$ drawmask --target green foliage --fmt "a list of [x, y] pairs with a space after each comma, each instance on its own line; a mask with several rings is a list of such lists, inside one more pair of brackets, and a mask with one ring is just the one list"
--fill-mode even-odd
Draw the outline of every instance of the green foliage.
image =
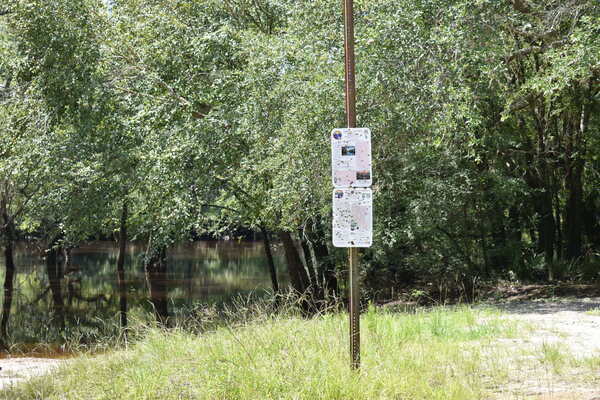
[[28, 85], [27, 94], [42, 97], [58, 118], [66, 113], [89, 112], [94, 106], [94, 87], [88, 83], [94, 78], [99, 58], [98, 36], [103, 27], [93, 20], [102, 17], [93, 11], [101, 8], [102, 1], [79, 1], [75, 2], [57, 1], [18, 1], [11, 3], [10, 12], [5, 18], [15, 41], [17, 50], [22, 57], [17, 67], [16, 78]]
[[[117, 1], [108, 7], [102, 1], [11, 1], [7, 14], [0, 16], [0, 181], [11, 194], [10, 213], [19, 213], [18, 227], [51, 240], [58, 236], [71, 245], [92, 236], [116, 232], [122, 205], [128, 203], [130, 235], [162, 248], [189, 239], [191, 233], [221, 235], [232, 227], [294, 232], [320, 226], [317, 241], [328, 242], [331, 210], [328, 131], [344, 124], [343, 95], [343, 41], [341, 7], [337, 2], [319, 0], [308, 4], [283, 0]], [[356, 1], [356, 38], [359, 125], [370, 127], [374, 133], [375, 245], [363, 255], [368, 286], [375, 291], [379, 286], [419, 280], [438, 285], [454, 282], [467, 290], [477, 280], [512, 276], [521, 279], [598, 278], [599, 170], [600, 130], [598, 89], [600, 50], [597, 39], [600, 7], [592, 0], [573, 0], [568, 7], [557, 1], [500, 2], [488, 0]], [[343, 252], [330, 249], [333, 260], [341, 259]]]

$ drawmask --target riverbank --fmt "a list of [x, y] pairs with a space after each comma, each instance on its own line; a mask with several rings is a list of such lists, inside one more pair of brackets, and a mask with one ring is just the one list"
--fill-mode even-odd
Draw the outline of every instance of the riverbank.
[[[568, 333], [556, 331], [551, 319], [564, 320], [566, 311], [576, 313], [594, 326], [600, 319], [593, 299], [586, 303], [587, 309], [547, 312], [540, 301], [540, 313], [531, 308], [536, 302], [522, 303], [528, 313], [518, 313], [521, 308], [505, 309], [473, 307], [437, 308], [404, 314], [372, 308], [362, 317], [362, 368], [360, 373], [352, 373], [348, 367], [347, 315], [329, 314], [310, 319], [292, 316], [266, 317], [233, 326], [221, 327], [210, 333], [194, 335], [178, 329], [168, 332], [153, 330], [143, 339], [124, 350], [92, 357], [84, 356], [73, 360], [49, 375], [28, 381], [0, 393], [2, 399], [301, 399], [451, 399], [462, 400], [487, 398], [510, 399], [543, 399], [553, 393], [563, 399], [591, 399], [600, 393], [600, 348], [589, 342], [587, 354], [572, 354], [568, 345], [574, 338]], [[545, 315], [546, 322], [542, 324], [526, 315]]]

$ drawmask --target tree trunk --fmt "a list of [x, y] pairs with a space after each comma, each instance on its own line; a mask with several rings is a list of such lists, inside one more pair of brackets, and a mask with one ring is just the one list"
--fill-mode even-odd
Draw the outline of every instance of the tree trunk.
[[63, 266], [63, 277], [64, 279], [64, 274], [70, 272], [71, 270], [72, 260], [71, 253], [72, 255], [71, 248], [72, 247], [64, 247], [63, 250], [63, 255], [64, 259]]
[[[490, 274], [490, 260], [489, 249], [487, 239], [487, 233], [484, 224], [479, 224], [479, 233], [483, 262], [483, 267], [480, 271], [480, 274], [485, 278], [489, 278]], [[468, 275], [472, 275], [476, 274], [476, 271], [470, 271], [472, 272]]]
[[587, 238], [592, 248], [600, 248], [600, 207], [598, 206], [600, 203], [600, 196], [598, 191], [592, 191], [584, 203], [583, 219]]
[[10, 315], [13, 295], [13, 287], [15, 268], [13, 253], [14, 253], [14, 227], [7, 214], [5, 212], [3, 215], [4, 222], [6, 226], [4, 233], [5, 239], [4, 254], [6, 271], [4, 283], [4, 287], [2, 311], [2, 316], [0, 324], [0, 334], [2, 342], [2, 346], [6, 347], [6, 340], [8, 336], [8, 323]]
[[584, 225], [583, 219], [585, 207], [583, 195], [583, 186], [582, 177], [585, 166], [585, 137], [592, 112], [590, 99], [593, 97], [593, 87], [592, 80], [589, 81], [588, 101], [583, 100], [581, 104], [581, 108], [579, 113], [573, 116], [570, 127], [569, 136], [565, 150], [565, 160], [566, 170], [565, 183], [568, 193], [565, 216], [566, 256], [567, 260], [578, 260], [583, 254], [582, 249], [583, 245], [582, 240]]
[[561, 221], [562, 219], [560, 207], [560, 200], [558, 194], [558, 189], [555, 189], [554, 194], [554, 215], [556, 230], [556, 241], [555, 239], [556, 259], [560, 261], [563, 257], [562, 245], [563, 243], [563, 234], [561, 226]]
[[163, 325], [168, 326], [169, 319], [168, 306], [168, 278], [167, 273], [166, 250], [164, 246], [158, 249], [152, 248], [150, 239], [145, 260], [145, 267], [146, 277], [149, 289], [149, 296], [157, 321]]
[[[565, 178], [568, 195], [565, 213], [565, 222], [566, 256], [566, 260], [576, 260], [582, 256], [582, 240], [583, 218], [582, 212], [583, 210], [583, 189], [582, 180], [583, 162], [579, 160], [575, 160], [567, 169], [567, 173]], [[568, 165], [572, 161], [567, 161]]]
[[65, 259], [64, 266], [64, 274], [66, 277], [67, 303], [67, 307], [65, 307], [65, 311], [68, 312], [68, 310], [72, 305], [74, 299], [82, 297], [81, 292], [81, 279], [79, 275], [80, 270], [79, 267], [73, 267], [71, 260], [72, 260], [71, 253], [72, 249], [68, 247], [64, 249], [64, 255]]
[[190, 309], [193, 304], [194, 300], [193, 301], [194, 291], [194, 283], [193, 276], [194, 278], [193, 269], [194, 265], [192, 263], [188, 263], [184, 279], [187, 284], [187, 304]]
[[[509, 242], [509, 246], [511, 250], [510, 257], [511, 269], [518, 274], [522, 274], [522, 228], [520, 218], [520, 213], [517, 205], [512, 205], [509, 210]], [[518, 277], [522, 278], [524, 277], [520, 276]]]
[[554, 250], [556, 229], [553, 211], [553, 189], [551, 174], [553, 171], [549, 164], [548, 153], [551, 149], [547, 133], [548, 124], [546, 118], [544, 105], [537, 105], [533, 109], [537, 134], [537, 142], [535, 152], [533, 159], [529, 160], [530, 165], [526, 172], [526, 178], [529, 182], [529, 186], [536, 191], [534, 195], [534, 205], [538, 218], [537, 230], [539, 234], [538, 239], [538, 251], [543, 252], [549, 280], [553, 281]]
[[309, 278], [303, 265], [290, 234], [284, 231], [280, 231], [279, 234], [283, 244], [288, 270], [292, 287], [298, 294], [304, 294], [309, 286]]
[[[537, 232], [537, 251], [544, 253], [544, 260], [547, 268], [548, 278], [551, 282], [554, 279], [552, 267], [554, 262], [554, 252], [556, 228], [553, 211], [552, 196], [549, 192], [549, 188], [542, 189], [539, 185], [535, 190], [542, 191], [534, 194], [534, 204], [535, 210], [538, 215], [538, 219], [536, 228]], [[532, 240], [536, 237], [535, 232], [532, 233]]]
[[60, 329], [64, 329], [65, 320], [64, 315], [64, 309], [61, 282], [63, 276], [62, 267], [58, 259], [58, 249], [55, 247], [56, 241], [53, 241], [50, 245], [46, 252], [46, 266], [50, 289], [52, 295], [55, 318]]
[[306, 238], [301, 236], [300, 238], [302, 249], [306, 262], [306, 267], [309, 272], [309, 276], [311, 281], [312, 293], [314, 298], [317, 302], [322, 303], [325, 298], [325, 294], [324, 283], [322, 279], [320, 279], [316, 270], [316, 262], [312, 260], [316, 259], [316, 255], [313, 259], [314, 248], [311, 241], [310, 243]]
[[[574, 210], [580, 212], [575, 216], [582, 219], [582, 224], [592, 248], [598, 249], [600, 246], [600, 219], [597, 204], [593, 199], [598, 198], [598, 188], [592, 189], [588, 199], [583, 200], [583, 191], [580, 183], [576, 187], [582, 192], [578, 195], [581, 197], [579, 210]], [[579, 122], [578, 150], [585, 151], [586, 140], [585, 140], [592, 112], [592, 102], [583, 101]], [[584, 167], [585, 169], [585, 159], [583, 154], [579, 154], [580, 164], [577, 166], [580, 168], [576, 175], [581, 182]], [[589, 80], [589, 87], [588, 98], [592, 98], [593, 80]], [[592, 170], [598, 170], [598, 161], [597, 158], [592, 166]], [[577, 250], [577, 240], [574, 240], [573, 247], [575, 254]], [[579, 243], [581, 243], [581, 233], [579, 233]], [[581, 253], [581, 244], [579, 244], [579, 250]]]
[[313, 232], [313, 238], [312, 242], [316, 260], [318, 264], [318, 270], [319, 278], [322, 282], [324, 291], [326, 293], [330, 292], [335, 295], [338, 291], [338, 283], [335, 271], [335, 266], [332, 260], [325, 242], [324, 234], [320, 224], [317, 224], [316, 231]]
[[298, 234], [301, 247], [305, 262], [305, 265], [311, 285], [316, 289], [320, 288], [320, 283], [317, 278], [310, 248], [310, 244], [306, 238], [300, 230]]
[[279, 292], [279, 287], [278, 280], [270, 243], [268, 231], [263, 227], [261, 227], [261, 230], [263, 237], [265, 256], [266, 256], [272, 284], [273, 291], [276, 296]]
[[127, 291], [125, 279], [125, 271], [124, 267], [127, 239], [127, 228], [128, 208], [127, 203], [125, 200], [123, 203], [120, 221], [119, 244], [119, 252], [117, 262], [117, 277], [119, 292], [119, 306], [120, 324], [123, 329], [127, 328]]
[[552, 201], [550, 195], [546, 193], [543, 193], [539, 203], [539, 207], [540, 219], [538, 227], [539, 237], [539, 245], [544, 254], [545, 263], [547, 267], [549, 281], [553, 281], [554, 277], [553, 271], [555, 235], [556, 231], [554, 217], [552, 211]]
[[492, 273], [495, 273], [499, 271], [505, 271], [510, 267], [511, 261], [510, 246], [506, 226], [508, 221], [505, 215], [505, 208], [499, 208], [496, 210], [492, 210], [489, 217], [491, 223], [490, 227], [491, 231], [491, 242], [488, 246], [489, 263], [489, 267]]

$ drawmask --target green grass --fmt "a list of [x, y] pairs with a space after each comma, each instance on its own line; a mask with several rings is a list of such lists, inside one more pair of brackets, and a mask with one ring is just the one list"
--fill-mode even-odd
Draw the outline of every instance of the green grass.
[[556, 343], [542, 343], [541, 350], [540, 358], [539, 359], [541, 363], [548, 366], [552, 368], [555, 373], [560, 373], [564, 367], [568, 360], [568, 358], [563, 349], [561, 345]]
[[71, 361], [54, 374], [32, 380], [0, 393], [2, 399], [221, 399], [225, 400], [246, 399], [426, 399], [453, 400], [484, 399], [497, 384], [504, 379], [508, 368], [495, 360], [496, 354], [485, 350], [495, 337], [513, 337], [517, 330], [512, 322], [502, 319], [496, 312], [463, 307], [452, 309], [440, 308], [408, 315], [385, 312], [372, 308], [362, 316], [362, 368], [358, 374], [349, 370], [347, 314], [327, 314], [311, 319], [294, 316], [265, 316], [260, 319], [196, 335], [187, 330], [175, 329], [167, 332], [152, 328], [144, 337], [127, 349], [92, 357], [86, 356]]
[[577, 361], [585, 367], [590, 371], [595, 371], [596, 373], [596, 380], [600, 380], [600, 376], [598, 376], [598, 372], [600, 371], [600, 355], [597, 356], [593, 356], [585, 358]]
[[586, 314], [596, 316], [600, 316], [600, 308], [594, 308], [594, 309], [586, 311]]
[[596, 355], [592, 355], [587, 357], [579, 358], [575, 358], [571, 357], [569, 360], [570, 367], [579, 372], [582, 381], [587, 383], [589, 385], [595, 385], [596, 387], [600, 387], [600, 353], [597, 352]]

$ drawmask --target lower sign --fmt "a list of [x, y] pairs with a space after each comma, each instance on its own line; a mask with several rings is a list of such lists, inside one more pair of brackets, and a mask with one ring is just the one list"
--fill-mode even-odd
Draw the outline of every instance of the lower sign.
[[333, 194], [333, 245], [336, 247], [370, 247], [372, 244], [372, 228], [373, 220], [372, 213], [373, 209], [372, 202], [372, 189], [355, 188], [353, 189], [334, 189]]

